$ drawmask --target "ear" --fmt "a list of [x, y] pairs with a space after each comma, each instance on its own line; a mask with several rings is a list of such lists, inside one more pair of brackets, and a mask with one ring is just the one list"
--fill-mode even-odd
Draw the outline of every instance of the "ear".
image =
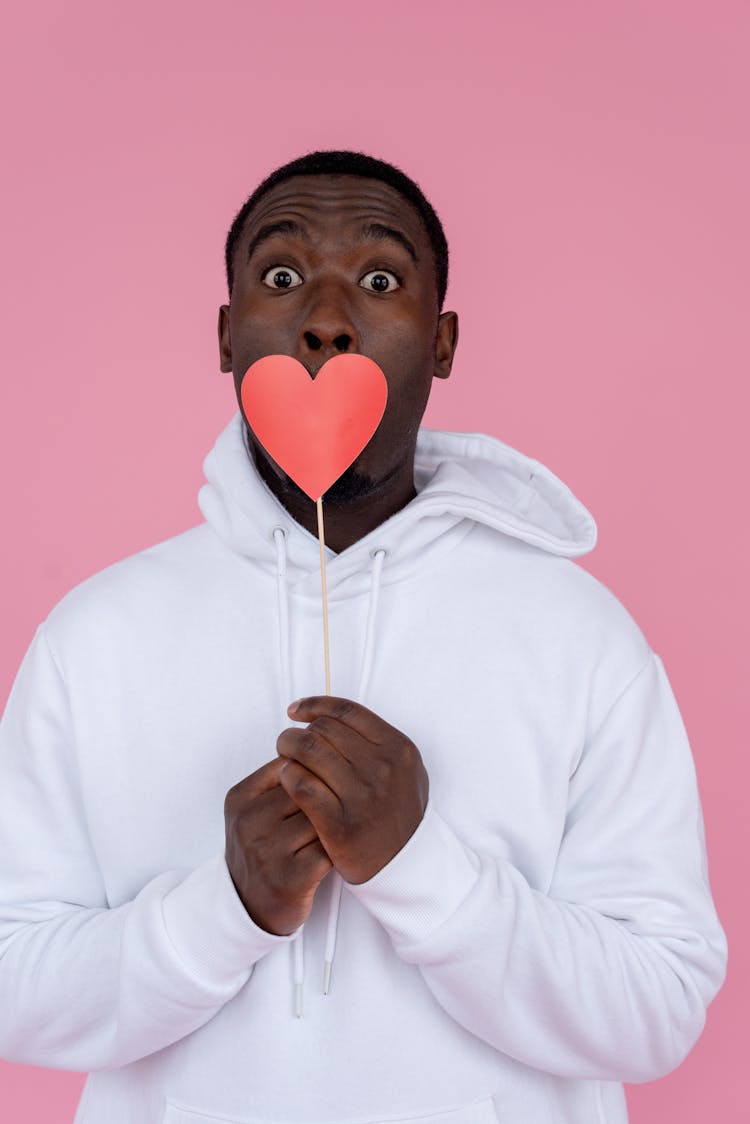
[[459, 330], [457, 313], [450, 311], [439, 314], [435, 344], [435, 352], [434, 377], [445, 379], [450, 376], [453, 359], [458, 340], [458, 334]]
[[219, 311], [218, 330], [220, 358], [220, 370], [223, 372], [232, 372], [232, 367], [231, 342], [229, 328], [229, 305], [221, 305]]

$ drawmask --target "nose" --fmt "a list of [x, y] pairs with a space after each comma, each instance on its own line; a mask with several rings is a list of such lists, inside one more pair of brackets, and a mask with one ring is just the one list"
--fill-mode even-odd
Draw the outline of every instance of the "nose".
[[320, 353], [318, 357], [324, 360], [333, 354], [358, 351], [359, 343], [358, 334], [343, 294], [337, 286], [329, 285], [319, 287], [315, 293], [300, 329], [301, 338], [300, 342], [303, 353], [310, 360], [313, 353]]

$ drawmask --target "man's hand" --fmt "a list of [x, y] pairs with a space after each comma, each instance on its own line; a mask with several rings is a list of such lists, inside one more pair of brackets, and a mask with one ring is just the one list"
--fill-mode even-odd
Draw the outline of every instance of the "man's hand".
[[278, 759], [263, 766], [231, 788], [225, 797], [226, 862], [236, 889], [249, 915], [258, 926], [277, 935], [290, 934], [308, 918], [317, 887], [332, 866], [309, 819], [278, 783], [284, 762]]
[[285, 765], [280, 775], [281, 786], [313, 826], [329, 859], [345, 880], [356, 885], [374, 876], [399, 852], [421, 822], [428, 799], [429, 781], [418, 749], [404, 734], [358, 703], [332, 696], [318, 696], [304, 699], [288, 711], [293, 720], [310, 722], [306, 728], [288, 728], [278, 738], [277, 751]]

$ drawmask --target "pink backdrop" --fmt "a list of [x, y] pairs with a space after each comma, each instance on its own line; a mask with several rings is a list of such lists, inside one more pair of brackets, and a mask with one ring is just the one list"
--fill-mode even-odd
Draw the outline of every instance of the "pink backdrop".
[[[427, 425], [492, 433], [547, 463], [593, 509], [601, 542], [585, 565], [617, 593], [665, 662], [691, 736], [704, 802], [712, 884], [731, 945], [730, 973], [695, 1052], [670, 1078], [627, 1091], [634, 1124], [744, 1122], [748, 967], [747, 839], [743, 788], [750, 772], [740, 735], [750, 723], [740, 677], [747, 679], [747, 412], [750, 159], [748, 153], [750, 6], [725, 0], [449, 2], [220, 2], [30, 2], [2, 32], [4, 206], [2, 464], [5, 502], [0, 683], [3, 700], [36, 624], [69, 587], [105, 565], [195, 523], [202, 457], [234, 408], [229, 375], [219, 375], [214, 320], [223, 295], [222, 249], [226, 228], [248, 191], [275, 165], [314, 147], [357, 147], [399, 163], [422, 183], [445, 222], [454, 258], [448, 305], [462, 314], [462, 335], [453, 377], [434, 389]], [[0, 1063], [1, 1119], [62, 1124], [71, 1120], [84, 1077]]]

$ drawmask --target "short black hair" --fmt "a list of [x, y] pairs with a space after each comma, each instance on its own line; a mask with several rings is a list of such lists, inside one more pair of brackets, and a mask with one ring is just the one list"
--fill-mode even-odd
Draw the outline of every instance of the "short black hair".
[[439, 311], [443, 309], [448, 279], [448, 246], [443, 227], [437, 214], [417, 184], [403, 172], [393, 165], [364, 153], [346, 150], [325, 150], [308, 153], [276, 169], [261, 182], [239, 210], [228, 232], [225, 248], [225, 263], [228, 290], [231, 298], [234, 278], [233, 259], [246, 219], [260, 199], [278, 184], [295, 176], [312, 175], [350, 175], [381, 180], [395, 189], [413, 205], [421, 218], [433, 250]]

